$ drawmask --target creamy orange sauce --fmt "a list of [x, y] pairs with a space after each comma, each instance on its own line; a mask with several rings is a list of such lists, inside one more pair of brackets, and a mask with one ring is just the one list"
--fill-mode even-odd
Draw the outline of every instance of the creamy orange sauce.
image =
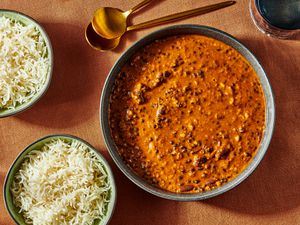
[[265, 103], [262, 88], [254, 70], [242, 55], [228, 45], [214, 39], [198, 35], [181, 35], [155, 41], [138, 52], [131, 59], [122, 69], [116, 80], [110, 101], [109, 117], [111, 132], [119, 152], [123, 159], [133, 171], [154, 185], [172, 192], [184, 192], [193, 193], [205, 191], [218, 187], [232, 179], [242, 172], [255, 155], [263, 135], [265, 124]]

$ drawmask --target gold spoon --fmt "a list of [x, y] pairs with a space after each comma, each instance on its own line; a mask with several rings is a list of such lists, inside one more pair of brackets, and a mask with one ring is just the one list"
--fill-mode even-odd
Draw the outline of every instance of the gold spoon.
[[142, 7], [148, 4], [151, 0], [145, 0], [140, 3], [131, 9], [125, 12], [121, 10], [116, 8], [106, 7], [100, 8], [95, 12], [92, 20], [92, 24], [93, 28], [97, 34], [105, 38], [110, 39], [116, 38], [121, 36], [126, 30], [127, 26], [127, 19], [130, 14], [136, 11]]
[[[203, 7], [182, 12], [173, 14], [156, 19], [145, 22], [140, 24], [129, 26], [124, 33], [128, 31], [136, 30], [138, 29], [142, 29], [158, 25], [177, 20], [189, 17], [207, 13], [213, 11], [223, 8], [227, 7], [236, 3], [236, 1], [226, 1], [221, 3], [210, 5]], [[88, 43], [91, 47], [97, 50], [102, 51], [106, 51], [111, 50], [117, 47], [123, 34], [120, 36], [116, 38], [112, 39], [107, 39], [100, 36], [95, 32], [93, 28], [92, 23], [90, 23], [87, 27], [85, 32], [85, 36]]]

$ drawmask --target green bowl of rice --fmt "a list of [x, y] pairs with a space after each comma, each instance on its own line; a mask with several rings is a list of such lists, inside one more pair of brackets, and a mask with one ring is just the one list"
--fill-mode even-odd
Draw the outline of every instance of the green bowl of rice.
[[0, 118], [10, 116], [16, 114], [29, 108], [41, 98], [48, 88], [50, 83], [53, 69], [53, 53], [51, 44], [48, 35], [40, 24], [30, 17], [19, 12], [1, 9], [0, 12]]
[[24, 149], [14, 161], [7, 174], [4, 185], [4, 195], [5, 205], [7, 210], [15, 222], [20, 225], [26, 225], [30, 224], [37, 225], [63, 224], [82, 225], [105, 225], [109, 222], [114, 210], [116, 199], [116, 188], [113, 175], [109, 165], [103, 156], [93, 147], [88, 143], [77, 137], [69, 135], [51, 135], [42, 138], [34, 142]]

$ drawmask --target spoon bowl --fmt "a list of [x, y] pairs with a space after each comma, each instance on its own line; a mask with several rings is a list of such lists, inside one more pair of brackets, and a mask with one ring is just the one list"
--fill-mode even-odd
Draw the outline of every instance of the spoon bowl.
[[107, 39], [100, 36], [95, 32], [93, 28], [92, 23], [90, 23], [87, 27], [85, 33], [85, 37], [89, 45], [96, 50], [102, 51], [106, 51], [111, 50], [117, 47], [120, 41], [120, 36], [119, 38], [111, 39]]
[[97, 10], [94, 15], [92, 21], [92, 27], [95, 31], [96, 33], [104, 38], [108, 39], [112, 39], [118, 37], [119, 37], [125, 33], [127, 26], [127, 17], [130, 15], [131, 11], [128, 11], [124, 12], [119, 9], [107, 7], [105, 7]]
[[126, 31], [127, 25], [127, 19], [129, 15], [135, 12], [141, 8], [145, 6], [151, 2], [151, 0], [145, 0], [140, 3], [129, 10], [127, 11], [123, 11], [117, 8], [107, 7], [103, 7], [98, 9], [94, 14], [92, 21], [92, 26], [95, 32], [102, 37], [107, 39], [111, 39], [118, 38], [123, 35]]

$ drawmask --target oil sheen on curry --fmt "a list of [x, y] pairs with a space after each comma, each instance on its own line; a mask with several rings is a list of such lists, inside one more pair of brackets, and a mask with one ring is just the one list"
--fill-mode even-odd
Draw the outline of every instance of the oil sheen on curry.
[[181, 35], [158, 40], [139, 50], [121, 70], [115, 82], [110, 99], [109, 118], [111, 133], [120, 154], [128, 166], [137, 174], [153, 185], [165, 190], [178, 193], [196, 193], [210, 190], [218, 187], [232, 179], [242, 172], [256, 154], [265, 129], [265, 102], [262, 87], [254, 70], [244, 57], [232, 47], [214, 39], [198, 35]]

